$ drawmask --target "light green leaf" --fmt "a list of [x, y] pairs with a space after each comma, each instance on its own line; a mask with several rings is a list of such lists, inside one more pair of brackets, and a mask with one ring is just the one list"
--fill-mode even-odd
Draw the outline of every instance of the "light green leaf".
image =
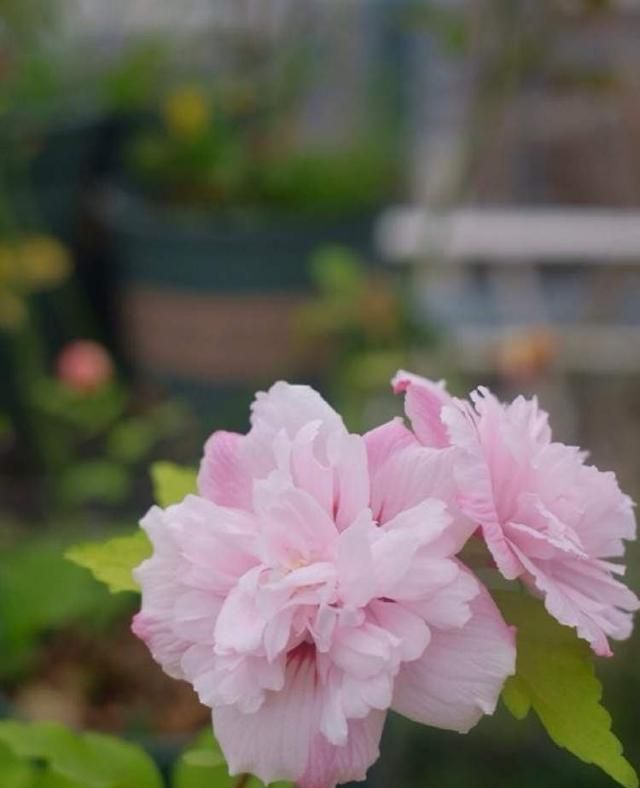
[[0, 742], [0, 785], [4, 788], [32, 788], [35, 776], [34, 769], [30, 764], [23, 761], [7, 746]]
[[602, 687], [594, 672], [591, 652], [587, 644], [578, 638], [574, 630], [559, 624], [548, 614], [541, 603], [523, 594], [500, 592], [495, 594], [497, 602], [506, 620], [517, 627], [517, 673], [505, 686], [503, 700], [514, 716], [521, 719], [533, 708], [553, 741], [587, 763], [595, 764], [625, 788], [638, 788], [638, 778], [633, 768], [623, 756], [621, 744], [611, 730], [611, 716], [601, 704]]
[[[103, 542], [89, 542], [72, 547], [65, 554], [68, 559], [78, 565], [91, 571], [96, 579], [106, 584], [112, 592], [139, 591], [138, 586], [132, 575], [132, 570], [152, 553], [150, 542], [146, 535], [141, 529], [130, 535], [112, 538]], [[188, 494], [196, 490], [196, 471], [167, 462], [157, 462], [152, 466], [151, 471], [155, 498], [159, 505], [165, 507], [181, 500]]]
[[157, 436], [157, 432], [150, 419], [138, 417], [120, 421], [116, 424], [107, 437], [106, 448], [109, 457], [117, 462], [128, 464], [140, 462], [151, 449]]
[[0, 550], [0, 677], [18, 676], [35, 656], [40, 638], [51, 630], [80, 622], [85, 626], [105, 626], [124, 609], [122, 600], [109, 596], [106, 590], [97, 585], [86, 572], [65, 560], [63, 554], [68, 545], [62, 537], [45, 535], [29, 538]]
[[197, 749], [188, 752], [183, 756], [184, 762], [190, 766], [207, 767], [217, 767], [226, 763], [221, 753], [218, 753], [212, 750], [201, 750]]
[[187, 495], [197, 491], [197, 470], [162, 461], [154, 463], [151, 467], [151, 476], [153, 484], [155, 501], [163, 508], [179, 502]]
[[154, 762], [146, 752], [138, 746], [118, 738], [99, 733], [90, 732], [84, 734], [81, 738], [86, 750], [86, 761], [102, 780], [109, 781], [109, 786], [120, 788], [160, 788], [163, 784]]
[[51, 785], [77, 785], [83, 788], [161, 788], [162, 781], [158, 771], [150, 757], [140, 748], [128, 742], [96, 733], [77, 734], [55, 723], [24, 723], [13, 721], [1, 721], [0, 726], [0, 742], [13, 752], [15, 756], [27, 763], [31, 761], [44, 762], [50, 771], [64, 780], [52, 781]]
[[93, 501], [97, 501], [107, 504], [116, 504], [121, 503], [128, 497], [131, 487], [131, 481], [126, 469], [119, 463], [104, 459], [84, 460], [67, 468], [60, 478], [60, 491], [66, 502], [73, 505], [81, 505]]
[[138, 586], [132, 575], [132, 570], [151, 554], [151, 545], [144, 531], [139, 530], [131, 535], [113, 538], [103, 542], [90, 542], [74, 546], [65, 553], [66, 557], [73, 562], [91, 571], [96, 579], [106, 584], [112, 592], [131, 591], [139, 591]]
[[508, 709], [515, 718], [522, 721], [529, 713], [531, 706], [531, 702], [527, 687], [520, 676], [516, 675], [509, 678], [505, 684], [502, 693], [502, 699]]

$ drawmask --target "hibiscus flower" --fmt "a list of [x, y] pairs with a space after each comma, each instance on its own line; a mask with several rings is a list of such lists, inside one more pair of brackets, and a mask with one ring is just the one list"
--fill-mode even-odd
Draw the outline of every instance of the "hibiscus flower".
[[609, 559], [624, 556], [624, 540], [635, 538], [635, 521], [631, 499], [622, 493], [612, 472], [602, 472], [585, 462], [586, 455], [577, 448], [553, 441], [546, 414], [535, 401], [519, 397], [510, 404], [502, 404], [484, 387], [472, 393], [469, 401], [451, 397], [442, 385], [401, 370], [392, 381], [395, 392], [405, 392], [405, 410], [420, 443], [450, 455], [456, 486], [456, 504], [458, 511], [479, 527], [498, 569], [506, 579], [520, 578], [535, 594], [543, 597], [547, 611], [563, 624], [575, 628], [598, 655], [611, 656], [608, 638], [626, 639], [632, 631], [632, 613], [640, 605], [638, 598], [619, 579], [625, 567]]
[[199, 493], [163, 510], [154, 506], [141, 522], [153, 544], [154, 554], [135, 571], [142, 590], [142, 607], [132, 626], [168, 674], [189, 681], [212, 711], [214, 729], [232, 774], [250, 772], [266, 782], [288, 778], [302, 788], [322, 788], [362, 778], [376, 758], [386, 712], [391, 708], [422, 723], [463, 732], [494, 711], [504, 680], [514, 672], [514, 638], [485, 589], [455, 556], [470, 534], [470, 520], [446, 510], [453, 491], [449, 454], [421, 446], [398, 419], [362, 437], [348, 432], [338, 414], [312, 389], [280, 382], [255, 399], [248, 435], [217, 432], [208, 440], [199, 475]]

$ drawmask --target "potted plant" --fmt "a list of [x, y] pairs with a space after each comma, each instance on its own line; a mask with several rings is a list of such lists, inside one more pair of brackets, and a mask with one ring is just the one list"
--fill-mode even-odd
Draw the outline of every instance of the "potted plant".
[[123, 315], [134, 364], [165, 377], [195, 381], [233, 392], [290, 370], [293, 356], [292, 322], [311, 285], [309, 257], [318, 244], [335, 243], [346, 245], [372, 259], [372, 226], [379, 208], [396, 185], [396, 167], [386, 147], [363, 138], [342, 148], [304, 148], [296, 143], [291, 116], [245, 84], [237, 84], [208, 93], [192, 84], [169, 93], [157, 118], [132, 138], [124, 153], [124, 177], [107, 191], [102, 213], [108, 231], [122, 293]]

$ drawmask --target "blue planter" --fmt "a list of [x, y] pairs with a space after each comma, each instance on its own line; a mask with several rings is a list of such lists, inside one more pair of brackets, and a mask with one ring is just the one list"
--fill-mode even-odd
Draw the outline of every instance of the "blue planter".
[[[374, 213], [332, 218], [283, 216], [279, 218], [252, 215], [240, 221], [207, 214], [160, 207], [129, 190], [112, 187], [101, 204], [102, 221], [108, 233], [117, 298], [127, 315], [121, 337], [122, 348], [135, 348], [128, 356], [134, 371], [158, 381], [184, 397], [203, 418], [209, 430], [215, 427], [244, 428], [253, 392], [280, 377], [302, 374], [307, 380], [313, 377], [313, 362], [304, 374], [291, 363], [295, 342], [295, 312], [311, 290], [309, 261], [316, 248], [332, 244], [346, 245], [371, 259]], [[181, 341], [181, 348], [165, 349]], [[199, 355], [193, 362], [184, 361]]]
[[370, 259], [374, 257], [372, 235], [376, 213], [372, 211], [337, 217], [275, 216], [250, 216], [236, 220], [220, 218], [215, 213], [195, 212], [160, 207], [125, 189], [113, 189], [108, 192], [104, 205], [103, 217], [109, 230], [118, 272], [123, 281], [142, 281], [170, 287], [221, 292], [253, 292], [301, 290], [309, 287], [309, 257], [319, 246], [330, 244], [346, 245]]

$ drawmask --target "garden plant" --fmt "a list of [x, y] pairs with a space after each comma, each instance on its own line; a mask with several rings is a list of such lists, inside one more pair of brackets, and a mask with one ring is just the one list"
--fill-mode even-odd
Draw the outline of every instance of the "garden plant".
[[[175, 769], [176, 786], [247, 785], [288, 781], [302, 788], [325, 788], [362, 778], [378, 756], [381, 732], [389, 709], [425, 725], [466, 734], [501, 701], [518, 720], [534, 712], [555, 742], [629, 788], [639, 785], [603, 706], [592, 657], [611, 658], [613, 641], [629, 638], [638, 598], [622, 581], [624, 541], [635, 537], [632, 501], [620, 491], [614, 475], [587, 464], [584, 452], [553, 440], [546, 415], [534, 399], [501, 403], [484, 387], [462, 400], [449, 395], [444, 385], [401, 371], [393, 379], [395, 393], [404, 394], [406, 422], [399, 416], [362, 436], [348, 432], [340, 416], [312, 388], [280, 382], [255, 397], [247, 435], [216, 431], [207, 441], [199, 471], [160, 462], [153, 469], [156, 502], [133, 535], [75, 546], [66, 554], [114, 591], [141, 591], [141, 602], [131, 627], [168, 675], [190, 683], [211, 712], [215, 739], [207, 732]], [[161, 778], [148, 758], [130, 744], [95, 734], [74, 734], [51, 724], [0, 723], [3, 760], [12, 775], [35, 769], [50, 776], [38, 786], [155, 786]]]

